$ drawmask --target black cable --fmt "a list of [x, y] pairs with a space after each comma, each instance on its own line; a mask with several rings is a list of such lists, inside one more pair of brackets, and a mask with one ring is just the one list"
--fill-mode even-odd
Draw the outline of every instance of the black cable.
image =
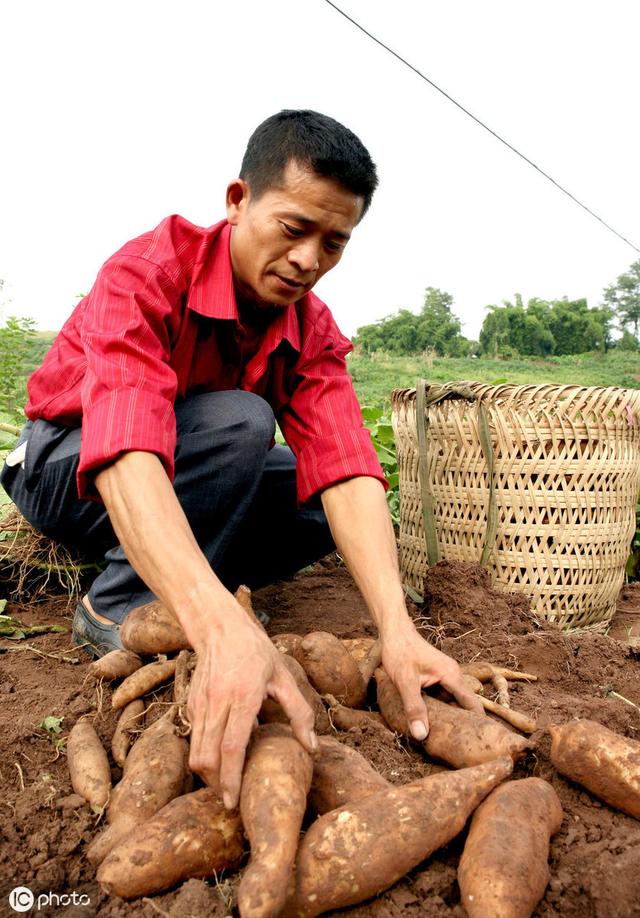
[[457, 101], [438, 85], [381, 40], [371, 33], [334, 3], [330, 0], [323, 0], [368, 37], [410, 69], [464, 113], [543, 176], [562, 192], [610, 231], [640, 254], [640, 248], [616, 230], [602, 218], [578, 199], [568, 190], [501, 136]]

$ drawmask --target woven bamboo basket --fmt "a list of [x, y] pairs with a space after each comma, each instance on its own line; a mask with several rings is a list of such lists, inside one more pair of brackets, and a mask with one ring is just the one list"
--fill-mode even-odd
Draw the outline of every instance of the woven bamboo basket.
[[[564, 629], [605, 631], [614, 612], [635, 527], [635, 511], [640, 485], [640, 391], [614, 388], [545, 385], [496, 387], [473, 382], [395, 390], [391, 398], [400, 478], [400, 557], [404, 583], [422, 595], [429, 543], [430, 564], [439, 559], [484, 562], [492, 572], [495, 587], [504, 591], [521, 590], [530, 595], [535, 616], [554, 622]], [[420, 439], [426, 461], [420, 462]], [[422, 413], [420, 431], [415, 416]]]

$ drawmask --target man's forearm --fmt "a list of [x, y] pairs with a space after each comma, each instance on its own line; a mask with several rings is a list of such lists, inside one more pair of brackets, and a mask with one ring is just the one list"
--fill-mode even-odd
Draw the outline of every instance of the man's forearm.
[[364, 598], [368, 608], [381, 633], [397, 627], [410, 625], [406, 610], [398, 565], [395, 537], [382, 485], [378, 480], [370, 477], [356, 477], [340, 483], [325, 490], [322, 495], [322, 502], [335, 542]]
[[[103, 499], [114, 529], [130, 563], [147, 585], [177, 617], [195, 647], [216, 625], [215, 608], [222, 607], [235, 607], [232, 597], [214, 574], [196, 541], [162, 464], [154, 454], [143, 452], [128, 452], [96, 475], [96, 486]], [[212, 603], [213, 596], [218, 602]]]

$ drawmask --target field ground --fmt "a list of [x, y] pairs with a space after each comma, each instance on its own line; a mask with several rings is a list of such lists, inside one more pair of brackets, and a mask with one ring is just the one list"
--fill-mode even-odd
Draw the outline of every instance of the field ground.
[[[62, 739], [80, 715], [91, 715], [99, 732], [106, 741], [114, 727], [108, 686], [101, 697], [86, 681], [87, 660], [70, 646], [69, 636], [48, 634], [23, 642], [0, 641], [0, 771], [3, 788], [0, 809], [0, 915], [12, 914], [6, 906], [8, 891], [21, 884], [37, 894], [72, 892], [88, 897], [89, 904], [66, 909], [42, 908], [37, 914], [74, 918], [97, 915], [109, 918], [155, 918], [159, 914], [177, 918], [228, 915], [237, 879], [195, 880], [150, 901], [108, 900], [99, 890], [83, 851], [97, 832], [96, 817], [72, 796], [63, 748], [58, 750], [39, 725], [49, 715], [64, 717]], [[513, 690], [513, 706], [538, 718], [539, 727], [577, 717], [592, 718], [627, 736], [640, 738], [639, 710], [611, 695], [612, 691], [640, 705], [639, 652], [606, 636], [571, 637], [535, 624], [527, 613], [527, 598], [492, 593], [478, 567], [442, 564], [430, 572], [428, 619], [421, 618], [430, 637], [445, 651], [462, 661], [479, 658], [538, 674], [540, 682], [521, 684]], [[537, 775], [551, 781], [564, 807], [564, 822], [550, 849], [551, 882], [534, 915], [539, 918], [621, 918], [640, 915], [640, 822], [598, 802], [581, 788], [559, 776], [549, 762], [549, 737], [541, 728], [533, 737], [536, 748], [516, 769], [516, 777]], [[271, 614], [270, 633], [330, 630], [343, 638], [373, 633], [372, 625], [347, 571], [330, 557], [306, 572], [254, 594], [255, 608]], [[463, 835], [424, 862], [390, 890], [368, 903], [345, 911], [357, 918], [464, 918], [455, 873], [463, 841]], [[390, 734], [387, 739], [364, 727], [338, 737], [361, 751], [391, 783], [401, 783], [443, 769]], [[30, 622], [57, 619], [66, 614], [64, 602], [52, 601], [30, 607], [8, 608]], [[624, 594], [625, 621], [640, 616], [640, 589], [633, 585]]]

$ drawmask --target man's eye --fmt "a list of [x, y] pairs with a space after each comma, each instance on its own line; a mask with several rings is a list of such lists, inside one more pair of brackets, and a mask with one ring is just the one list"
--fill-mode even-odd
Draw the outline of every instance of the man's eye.
[[283, 222], [281, 224], [286, 234], [291, 236], [297, 238], [303, 235], [304, 231], [298, 227], [292, 226]]
[[327, 242], [326, 245], [327, 250], [333, 253], [338, 253], [342, 251], [344, 247], [342, 244], [335, 242]]

